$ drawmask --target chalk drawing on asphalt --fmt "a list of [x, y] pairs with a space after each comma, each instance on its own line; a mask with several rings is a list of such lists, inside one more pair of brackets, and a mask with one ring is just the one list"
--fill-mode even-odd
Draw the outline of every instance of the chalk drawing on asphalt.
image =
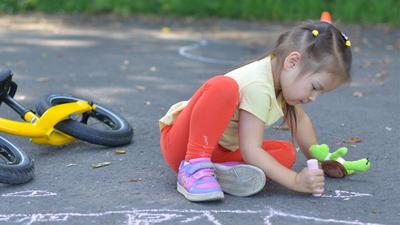
[[179, 54], [184, 57], [194, 60], [202, 62], [215, 64], [226, 65], [233, 65], [237, 64], [237, 62], [226, 60], [216, 59], [209, 57], [195, 55], [190, 52], [200, 47], [203, 47], [208, 45], [208, 41], [206, 40], [201, 40], [191, 45], [183, 46], [179, 48]]
[[320, 197], [330, 198], [334, 198], [345, 199], [345, 200], [356, 197], [369, 197], [373, 196], [371, 194], [363, 193], [353, 192], [340, 190], [335, 190], [334, 192], [336, 193], [332, 194], [324, 194]]
[[0, 196], [5, 197], [43, 197], [54, 196], [58, 194], [52, 192], [39, 190], [25, 190], [27, 191], [22, 191], [10, 193], [3, 194]]
[[[203, 210], [185, 209], [181, 210], [177, 209], [137, 209], [118, 211], [110, 211], [91, 213], [45, 213], [23, 214], [0, 214], [0, 224], [5, 223], [21, 224], [25, 225], [42, 224], [46, 223], [51, 224], [55, 224], [58, 222], [67, 222], [72, 223], [76, 221], [82, 222], [86, 219], [93, 222], [93, 218], [98, 218], [104, 221], [108, 219], [112, 219], [114, 224], [133, 225], [148, 225], [164, 223], [173, 224], [184, 224], [199, 223], [206, 224], [223, 225], [223, 219], [237, 216], [246, 215], [246, 221], [251, 220], [253, 224], [273, 225], [273, 218], [281, 218], [275, 220], [282, 222], [282, 217], [293, 220], [300, 221], [304, 223], [311, 222], [334, 224], [367, 225], [380, 225], [377, 223], [362, 222], [358, 220], [344, 220], [329, 218], [322, 218], [311, 216], [307, 216], [289, 213], [271, 208], [267, 208], [264, 210]], [[105, 218], [108, 216], [112, 218]]]
[[[0, 195], [3, 197], [43, 197], [54, 196], [58, 194], [49, 191], [37, 190], [25, 190], [27, 191], [23, 191], [8, 193]], [[335, 189], [334, 194], [324, 194], [320, 197], [331, 198], [348, 199], [358, 197], [369, 197], [373, 196], [371, 194], [354, 192], [341, 190], [336, 190]]]
[[[0, 225], [2, 222], [28, 225], [47, 222], [50, 224], [57, 222], [64, 222], [69, 220], [87, 218], [113, 216], [120, 216], [121, 224], [136, 225], [149, 225], [162, 223], [166, 221], [176, 223], [189, 224], [195, 221], [200, 222], [206, 222], [217, 225], [225, 224], [219, 220], [219, 217], [223, 218], [224, 214], [238, 215], [243, 214], [253, 215], [257, 218], [262, 218], [259, 224], [269, 225], [273, 225], [272, 218], [277, 217], [284, 217], [297, 220], [340, 224], [371, 225], [376, 223], [361, 222], [357, 220], [351, 221], [346, 220], [330, 219], [299, 215], [283, 212], [269, 207], [267, 210], [194, 210], [190, 209], [186, 210], [156, 209], [133, 210], [115, 211], [108, 211], [97, 213], [45, 213], [23, 214], [0, 214]], [[2, 197], [43, 197], [54, 196], [58, 194], [52, 192], [39, 190], [28, 190], [3, 194]], [[325, 194], [320, 197], [329, 198], [337, 198], [347, 200], [351, 198], [373, 196], [369, 194], [339, 190], [335, 190], [333, 194]]]

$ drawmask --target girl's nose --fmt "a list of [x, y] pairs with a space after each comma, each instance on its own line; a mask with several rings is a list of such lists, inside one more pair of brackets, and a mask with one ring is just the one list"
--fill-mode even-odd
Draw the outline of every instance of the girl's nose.
[[315, 92], [313, 93], [309, 96], [309, 100], [312, 102], [314, 102], [320, 94], [318, 93], [320, 92]]
[[310, 96], [309, 99], [312, 103], [313, 102], [317, 99], [317, 97], [315, 94], [314, 96]]

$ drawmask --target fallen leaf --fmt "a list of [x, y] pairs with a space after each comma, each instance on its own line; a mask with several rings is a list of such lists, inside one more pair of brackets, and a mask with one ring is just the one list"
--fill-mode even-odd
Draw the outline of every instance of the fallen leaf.
[[146, 87], [145, 86], [137, 85], [136, 84], [135, 88], [141, 91], [142, 91], [146, 90]]
[[145, 104], [147, 105], [151, 105], [151, 102], [150, 101], [146, 101]]
[[362, 139], [358, 137], [351, 137], [350, 140], [347, 140], [343, 142], [345, 143], [357, 143], [362, 142]]
[[353, 91], [353, 96], [358, 97], [362, 97], [363, 96], [363, 92], [359, 91], [355, 91], [354, 93]]
[[154, 72], [157, 71], [157, 67], [153, 66], [151, 68], [150, 66], [150, 71]]
[[392, 62], [392, 60], [390, 59], [385, 59], [381, 60], [375, 61], [368, 60], [367, 59], [363, 65], [360, 66], [363, 68], [367, 68], [373, 65], [386, 65]]
[[66, 167], [70, 167], [78, 165], [76, 164], [73, 163], [66, 165]]
[[130, 179], [129, 182], [138, 182], [142, 181], [142, 178], [137, 178], [133, 179]]
[[380, 78], [382, 78], [386, 76], [387, 72], [385, 71], [381, 71], [377, 73], [376, 72], [375, 77]]
[[46, 77], [41, 77], [37, 78], [37, 81], [40, 82], [46, 82], [50, 81], [50, 78]]
[[384, 128], [388, 131], [391, 131], [393, 129], [390, 127], [386, 127]]
[[170, 31], [171, 31], [169, 27], [163, 26], [165, 27], [162, 27], [161, 31], [164, 33], [170, 33]]
[[124, 150], [115, 150], [115, 153], [118, 154], [124, 154], [127, 152]]
[[98, 168], [107, 166], [111, 164], [111, 162], [102, 162], [93, 164], [92, 165], [93, 168]]
[[276, 125], [272, 126], [273, 129], [280, 130], [289, 130], [289, 126], [288, 128], [287, 124], [282, 124], [284, 125]]
[[367, 60], [361, 67], [363, 68], [367, 68], [371, 66], [372, 65], [372, 61]]

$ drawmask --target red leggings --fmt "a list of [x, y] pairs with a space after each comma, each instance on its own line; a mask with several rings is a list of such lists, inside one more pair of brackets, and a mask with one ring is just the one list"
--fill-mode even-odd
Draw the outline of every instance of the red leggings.
[[[239, 92], [237, 82], [228, 76], [215, 76], [209, 80], [198, 89], [192, 97], [187, 105], [177, 118], [172, 125], [167, 126], [162, 129], [161, 134], [160, 143], [163, 156], [170, 168], [177, 172], [181, 161], [186, 160], [203, 157], [211, 158], [212, 162], [224, 162], [233, 161], [244, 162], [239, 149], [233, 152], [226, 149], [219, 145], [218, 142], [231, 118], [239, 103]], [[296, 159], [296, 155], [293, 145], [286, 141], [272, 141], [264, 140], [262, 148], [279, 162], [287, 168], [291, 168]]]

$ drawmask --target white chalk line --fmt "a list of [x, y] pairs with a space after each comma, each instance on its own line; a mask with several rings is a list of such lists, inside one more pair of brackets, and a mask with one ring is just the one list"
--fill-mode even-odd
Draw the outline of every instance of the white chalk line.
[[209, 222], [215, 225], [224, 225], [215, 217], [221, 214], [252, 214], [263, 215], [267, 214], [263, 219], [264, 225], [272, 225], [273, 223], [270, 219], [277, 216], [280, 217], [286, 217], [301, 220], [305, 220], [326, 223], [328, 223], [362, 225], [381, 225], [377, 223], [373, 223], [363, 222], [356, 220], [351, 221], [334, 219], [327, 219], [309, 216], [292, 214], [273, 209], [272, 207], [265, 210], [200, 210], [188, 209], [184, 210], [174, 209], [138, 209], [118, 211], [109, 211], [98, 213], [52, 213], [20, 214], [16, 214], [0, 215], [0, 222], [5, 222], [18, 223], [26, 225], [30, 225], [39, 222], [64, 222], [73, 217], [98, 217], [110, 215], [121, 215], [129, 219], [121, 224], [134, 225], [149, 225], [164, 222], [170, 220], [181, 219], [179, 223], [189, 223], [200, 219], [204, 219]]
[[3, 194], [0, 196], [5, 197], [43, 197], [54, 196], [58, 194], [52, 192], [39, 190], [25, 190], [27, 191], [22, 191], [10, 193]]
[[[332, 219], [328, 219], [292, 214], [269, 208], [269, 210], [260, 211], [250, 210], [187, 210], [151, 209], [139, 210], [121, 211], [108, 211], [101, 213], [56, 213], [18, 214], [0, 215], [0, 222], [11, 222], [29, 225], [38, 222], [65, 222], [71, 217], [97, 217], [116, 214], [126, 215], [127, 221], [123, 224], [134, 225], [148, 225], [181, 218], [180, 223], [190, 223], [199, 220], [205, 220], [215, 225], [224, 225], [213, 215], [226, 213], [237, 214], [267, 214], [263, 220], [265, 225], [272, 225], [271, 218], [278, 216], [304, 220], [312, 220], [318, 222], [364, 225], [371, 225], [376, 223], [366, 223], [358, 221], [351, 221]], [[28, 190], [4, 194], [1, 197], [43, 197], [54, 196], [58, 194], [52, 192], [39, 190]], [[355, 197], [373, 196], [369, 194], [338, 190], [336, 190], [334, 195], [325, 194], [320, 197], [333, 198], [338, 198], [346, 200]]]
[[[38, 190], [25, 190], [27, 191], [23, 191], [8, 193], [0, 195], [3, 197], [46, 197], [58, 195], [56, 193], [48, 191]], [[331, 198], [348, 199], [356, 197], [362, 197], [373, 196], [370, 194], [362, 193], [346, 191], [342, 190], [334, 190], [335, 194], [324, 194], [320, 197]]]
[[324, 194], [320, 197], [331, 198], [349, 199], [355, 197], [367, 197], [373, 196], [370, 194], [354, 192], [339, 190], [335, 190], [335, 194], [333, 195], [328, 194]]
[[203, 47], [208, 45], [208, 41], [206, 40], [201, 40], [191, 45], [183, 46], [179, 48], [179, 54], [184, 57], [194, 60], [202, 62], [217, 64], [224, 65], [235, 65], [237, 62], [226, 60], [215, 59], [210, 57], [200, 56], [194, 55], [189, 52], [200, 47]]

